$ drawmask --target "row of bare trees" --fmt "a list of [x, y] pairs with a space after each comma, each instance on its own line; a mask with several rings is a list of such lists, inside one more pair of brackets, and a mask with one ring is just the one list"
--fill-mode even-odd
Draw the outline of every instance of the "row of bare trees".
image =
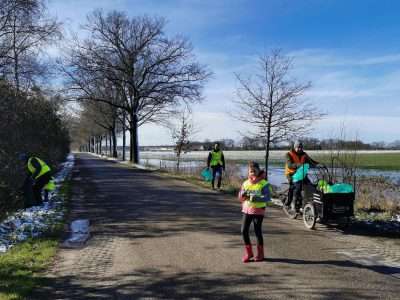
[[83, 105], [84, 113], [106, 116], [105, 119], [94, 117], [95, 123], [105, 130], [112, 131], [117, 129], [117, 122], [122, 126], [122, 132], [125, 126], [130, 134], [130, 160], [135, 163], [139, 162], [138, 143], [139, 127], [147, 123], [157, 123], [165, 124], [171, 116], [178, 108], [201, 100], [201, 94], [203, 86], [210, 74], [206, 67], [196, 62], [191, 45], [188, 40], [180, 36], [168, 37], [164, 32], [165, 23], [164, 19], [156, 17], [136, 17], [130, 18], [123, 13], [114, 11], [106, 14], [98, 10], [89, 15], [87, 23], [83, 28], [86, 33], [84, 40], [75, 36], [64, 56], [63, 70], [67, 77], [67, 93], [69, 97], [82, 103], [95, 103]]
[[[123, 13], [115, 11], [105, 14], [100, 9], [90, 14], [83, 28], [85, 38], [74, 37], [63, 57], [62, 67], [67, 79], [66, 93], [70, 99], [79, 101], [82, 111], [77, 132], [79, 144], [91, 151], [102, 151], [103, 141], [111, 139], [108, 145], [113, 156], [117, 156], [116, 145], [116, 137], [118, 133], [123, 132], [123, 155], [125, 155], [125, 130], [130, 132], [130, 160], [137, 164], [139, 160], [138, 145], [139, 127], [147, 123], [170, 124], [171, 116], [176, 116], [179, 109], [201, 100], [201, 94], [204, 84], [211, 75], [207, 68], [197, 63], [188, 40], [179, 36], [169, 37], [164, 32], [165, 20], [157, 17], [128, 17]], [[262, 141], [265, 149], [265, 167], [267, 171], [271, 145], [287, 140], [302, 136], [310, 129], [311, 124], [322, 116], [318, 109], [302, 97], [311, 86], [309, 82], [298, 82], [292, 77], [293, 61], [279, 50], [275, 50], [259, 59], [260, 70], [248, 78], [241, 74], [236, 74], [239, 85], [236, 103], [237, 111], [233, 114], [237, 119], [250, 124], [253, 130], [244, 134], [248, 137]], [[190, 128], [184, 113], [180, 118], [177, 126], [172, 131], [172, 136], [176, 144], [176, 151], [179, 165], [180, 156], [189, 142]]]

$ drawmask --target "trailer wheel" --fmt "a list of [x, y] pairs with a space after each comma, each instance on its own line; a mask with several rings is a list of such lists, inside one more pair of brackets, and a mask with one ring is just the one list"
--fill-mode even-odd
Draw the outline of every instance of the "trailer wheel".
[[303, 220], [306, 228], [310, 229], [314, 229], [317, 217], [316, 218], [314, 204], [308, 203], [304, 206], [303, 213]]

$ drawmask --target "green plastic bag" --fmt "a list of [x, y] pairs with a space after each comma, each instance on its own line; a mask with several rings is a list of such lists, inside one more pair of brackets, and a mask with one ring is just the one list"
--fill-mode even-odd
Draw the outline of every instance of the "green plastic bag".
[[210, 182], [212, 179], [212, 173], [211, 169], [207, 168], [206, 168], [202, 170], [201, 175], [205, 181]]
[[310, 167], [311, 166], [307, 163], [305, 163], [296, 170], [296, 171], [292, 176], [292, 178], [293, 182], [297, 182], [303, 180], [306, 176]]
[[318, 183], [318, 189], [325, 193], [353, 193], [354, 191], [354, 189], [352, 185], [351, 184], [341, 183], [337, 183], [332, 185], [328, 184], [325, 180], [319, 180]]
[[353, 186], [351, 184], [341, 183], [337, 183], [330, 186], [330, 192], [333, 193], [350, 193], [354, 192]]

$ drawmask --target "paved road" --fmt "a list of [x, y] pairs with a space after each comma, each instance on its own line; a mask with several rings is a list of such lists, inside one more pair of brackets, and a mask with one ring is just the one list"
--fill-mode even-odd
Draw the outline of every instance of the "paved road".
[[[114, 162], [102, 160], [87, 154], [78, 154], [73, 181], [72, 218], [90, 218], [92, 225], [92, 238], [83, 249], [60, 249], [56, 262], [49, 275], [49, 287], [37, 293], [39, 299], [379, 299], [400, 299], [400, 280], [394, 276], [400, 272], [400, 267], [377, 265], [368, 260], [368, 249], [384, 254], [386, 259], [395, 263], [400, 261], [399, 253], [391, 240], [381, 240], [377, 243], [369, 237], [346, 235], [336, 230], [320, 226], [316, 231], [307, 231], [300, 221], [288, 220], [278, 208], [269, 209], [264, 225], [264, 233], [267, 259], [263, 262], [245, 264], [241, 263], [242, 245], [240, 230], [240, 207], [235, 198], [191, 185], [185, 182], [170, 179], [145, 170], [131, 169]], [[351, 257], [355, 252], [359, 258]]]

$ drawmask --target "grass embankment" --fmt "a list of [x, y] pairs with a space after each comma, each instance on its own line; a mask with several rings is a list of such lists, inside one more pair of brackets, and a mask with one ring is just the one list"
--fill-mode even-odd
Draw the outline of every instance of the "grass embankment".
[[[15, 246], [6, 253], [0, 256], [0, 300], [25, 299], [29, 296], [34, 289], [46, 285], [46, 278], [42, 275], [52, 262], [56, 252], [63, 229], [65, 220], [53, 225], [41, 238], [30, 239]], [[60, 194], [64, 197], [64, 203], [67, 204], [70, 198], [71, 193], [70, 184], [70, 180], [67, 178], [60, 190]], [[62, 210], [66, 210], [66, 204]]]
[[[169, 171], [158, 171], [159, 175], [168, 176], [168, 178], [172, 178], [185, 181], [201, 187], [206, 188], [211, 190], [211, 183], [207, 182], [202, 179], [197, 175], [192, 174], [200, 174], [201, 169], [199, 169], [198, 172], [191, 174], [185, 174]], [[226, 172], [223, 177], [222, 188], [223, 186], [221, 193], [231, 195], [236, 197], [238, 194], [241, 186], [243, 182], [243, 180], [237, 176], [234, 172]], [[268, 201], [267, 206], [273, 205], [272, 203]]]

